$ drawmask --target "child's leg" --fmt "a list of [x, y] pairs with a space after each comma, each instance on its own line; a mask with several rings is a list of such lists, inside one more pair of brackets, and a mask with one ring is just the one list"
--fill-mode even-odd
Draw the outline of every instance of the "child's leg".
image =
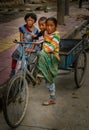
[[49, 89], [50, 95], [50, 96], [54, 96], [55, 99], [55, 84], [54, 83], [50, 84], [52, 83], [47, 83], [47, 88]]
[[12, 58], [11, 71], [10, 76], [11, 78], [14, 74], [15, 75], [16, 66], [17, 64], [17, 60], [16, 60]]
[[51, 83], [47, 83], [47, 88], [48, 88], [50, 93], [50, 97], [49, 100], [44, 102], [44, 103], [42, 104], [47, 106], [48, 105], [55, 104], [56, 103], [55, 100], [55, 84], [54, 83], [50, 84]]
[[12, 66], [11, 67], [14, 71], [16, 69], [17, 61], [18, 60], [12, 59]]
[[23, 48], [19, 45], [15, 51], [14, 51], [12, 55], [12, 59], [11, 70], [12, 68], [10, 76], [11, 78], [15, 73], [17, 62], [19, 60], [20, 60], [22, 49]]

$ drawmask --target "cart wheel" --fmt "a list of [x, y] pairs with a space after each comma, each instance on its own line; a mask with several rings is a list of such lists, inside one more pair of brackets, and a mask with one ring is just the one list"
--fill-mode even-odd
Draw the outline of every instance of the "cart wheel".
[[77, 88], [79, 88], [83, 85], [85, 77], [87, 65], [87, 56], [85, 51], [84, 51], [80, 53], [75, 63], [75, 69], [74, 74], [75, 82], [77, 86]]

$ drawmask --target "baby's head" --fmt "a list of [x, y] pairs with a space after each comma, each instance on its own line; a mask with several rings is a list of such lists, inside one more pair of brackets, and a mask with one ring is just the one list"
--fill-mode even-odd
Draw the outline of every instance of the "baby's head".
[[41, 17], [38, 21], [38, 25], [40, 30], [43, 31], [47, 30], [46, 29], [46, 22], [47, 18], [45, 17]]
[[46, 22], [46, 29], [48, 33], [49, 34], [50, 34], [56, 31], [57, 25], [57, 19], [53, 17], [51, 17], [47, 19]]
[[25, 21], [28, 27], [32, 27], [35, 22], [37, 21], [37, 17], [35, 13], [27, 13], [24, 18]]

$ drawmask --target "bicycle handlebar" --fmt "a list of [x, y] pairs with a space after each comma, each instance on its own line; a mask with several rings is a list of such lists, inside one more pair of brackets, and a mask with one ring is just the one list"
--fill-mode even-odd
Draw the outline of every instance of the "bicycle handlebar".
[[33, 44], [37, 45], [42, 44], [44, 40], [40, 40], [35, 42], [27, 42], [21, 41], [17, 41], [17, 39], [14, 39], [13, 42], [17, 44]]

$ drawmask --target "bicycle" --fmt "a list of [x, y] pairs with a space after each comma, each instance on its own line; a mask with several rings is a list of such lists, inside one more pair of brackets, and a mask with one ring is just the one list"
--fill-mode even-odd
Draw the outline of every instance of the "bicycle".
[[[37, 55], [38, 51], [33, 50], [32, 52], [27, 55], [27, 53], [25, 53], [25, 46], [23, 46], [23, 51], [21, 66], [20, 70], [11, 78], [5, 91], [3, 95], [3, 112], [5, 119], [7, 123], [10, 127], [15, 128], [21, 123], [25, 115], [27, 108], [29, 96], [28, 84], [27, 79], [34, 84], [37, 84], [38, 83], [36, 75], [37, 74], [36, 67], [37, 59]], [[43, 41], [37, 42], [33, 42], [29, 43], [19, 42], [16, 40], [14, 40], [15, 43], [20, 44], [33, 44], [38, 46], [39, 44], [40, 46]], [[39, 47], [40, 49], [41, 51], [41, 47]], [[30, 65], [29, 63], [30, 61]]]

